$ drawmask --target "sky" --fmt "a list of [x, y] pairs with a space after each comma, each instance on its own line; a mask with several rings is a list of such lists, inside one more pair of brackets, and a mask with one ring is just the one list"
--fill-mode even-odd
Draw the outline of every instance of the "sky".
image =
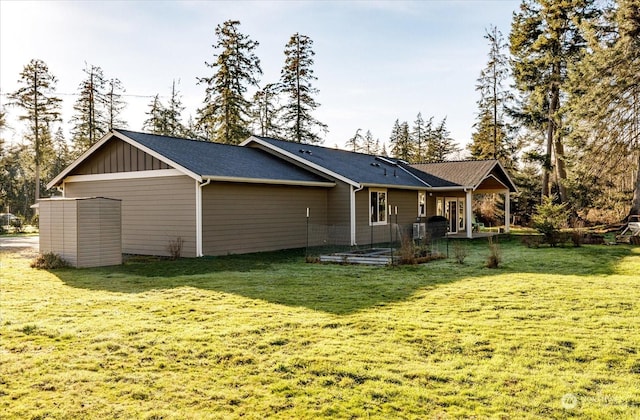
[[[486, 66], [489, 46], [484, 36], [486, 30], [493, 24], [508, 38], [513, 13], [519, 6], [520, 0], [408, 1], [180, 1], [24, 1], [0, 0], [0, 100], [3, 107], [7, 101], [6, 94], [17, 90], [20, 71], [32, 58], [42, 59], [58, 80], [56, 91], [63, 100], [62, 117], [67, 138], [79, 84], [84, 78], [83, 70], [88, 64], [101, 67], [106, 78], [119, 78], [126, 90], [125, 99], [128, 104], [122, 115], [130, 130], [141, 130], [152, 98], [157, 94], [166, 103], [174, 80], [182, 96], [185, 122], [203, 103], [205, 86], [197, 84], [197, 77], [210, 77], [213, 71], [204, 64], [214, 61], [215, 27], [230, 19], [241, 21], [240, 31], [259, 43], [255, 52], [262, 64], [261, 85], [277, 81], [284, 63], [284, 47], [294, 33], [306, 34], [313, 40], [316, 99], [320, 106], [313, 115], [329, 127], [323, 145], [340, 148], [359, 129], [368, 130], [382, 142], [387, 142], [396, 118], [412, 125], [419, 111], [425, 120], [433, 116], [437, 122], [446, 117], [451, 136], [463, 147], [470, 141], [477, 112], [478, 93], [475, 88], [481, 69]], [[24, 129], [17, 117], [19, 109], [7, 107], [9, 128], [1, 135], [7, 141], [19, 141]]]

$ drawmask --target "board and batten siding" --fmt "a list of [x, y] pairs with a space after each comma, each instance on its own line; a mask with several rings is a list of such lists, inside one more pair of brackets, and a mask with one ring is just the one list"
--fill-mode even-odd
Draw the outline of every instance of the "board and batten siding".
[[213, 182], [203, 188], [202, 198], [203, 206], [203, 254], [208, 255], [219, 255], [258, 252], [305, 247], [307, 238], [306, 208], [310, 209], [309, 228], [309, 246], [322, 245], [327, 239], [326, 229], [327, 221], [327, 189], [319, 187], [284, 186], [260, 184], [240, 184], [220, 182]]
[[122, 249], [124, 253], [135, 254], [169, 256], [168, 245], [170, 241], [180, 237], [184, 242], [181, 256], [186, 257], [196, 257], [196, 215], [195, 180], [187, 176], [170, 176], [168, 177], [138, 178], [117, 180], [65, 182], [65, 197], [84, 197], [89, 196], [114, 198], [122, 200]]
[[83, 175], [128, 172], [153, 170], [170, 169], [169, 165], [152, 156], [130, 144], [118, 139], [112, 139], [94, 152], [91, 158], [82, 163], [69, 174], [72, 175]]

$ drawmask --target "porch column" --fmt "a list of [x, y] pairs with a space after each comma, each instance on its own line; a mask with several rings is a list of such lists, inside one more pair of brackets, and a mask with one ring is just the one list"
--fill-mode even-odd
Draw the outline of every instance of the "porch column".
[[472, 221], [472, 190], [466, 191], [465, 215], [465, 217], [466, 238], [472, 239], [472, 228], [473, 230]]
[[505, 193], [505, 207], [504, 211], [505, 217], [505, 233], [509, 233], [510, 231], [510, 193], [508, 189]]

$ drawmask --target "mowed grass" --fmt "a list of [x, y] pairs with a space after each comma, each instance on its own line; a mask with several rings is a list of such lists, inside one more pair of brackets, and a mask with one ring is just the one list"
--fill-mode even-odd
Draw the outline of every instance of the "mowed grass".
[[465, 265], [456, 264], [453, 258], [419, 266], [375, 267], [305, 264], [302, 251], [173, 261], [134, 259], [119, 267], [44, 271], [31, 269], [25, 254], [3, 250], [0, 286], [0, 419], [72, 418], [138, 418], [143, 419], [266, 418], [640, 418], [640, 246], [585, 246], [580, 248], [530, 249], [509, 240], [500, 244], [504, 263], [496, 270], [482, 267], [489, 252], [486, 241], [471, 242]]

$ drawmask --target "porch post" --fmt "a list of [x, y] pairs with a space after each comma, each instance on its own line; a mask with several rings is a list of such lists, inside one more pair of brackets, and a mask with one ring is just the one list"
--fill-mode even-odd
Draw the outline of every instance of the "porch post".
[[472, 221], [472, 190], [467, 190], [466, 193], [465, 216], [466, 237], [470, 239], [472, 238], [472, 228], [473, 230]]
[[504, 211], [505, 217], [505, 233], [509, 233], [510, 231], [510, 193], [508, 189], [505, 193], [505, 207]]

